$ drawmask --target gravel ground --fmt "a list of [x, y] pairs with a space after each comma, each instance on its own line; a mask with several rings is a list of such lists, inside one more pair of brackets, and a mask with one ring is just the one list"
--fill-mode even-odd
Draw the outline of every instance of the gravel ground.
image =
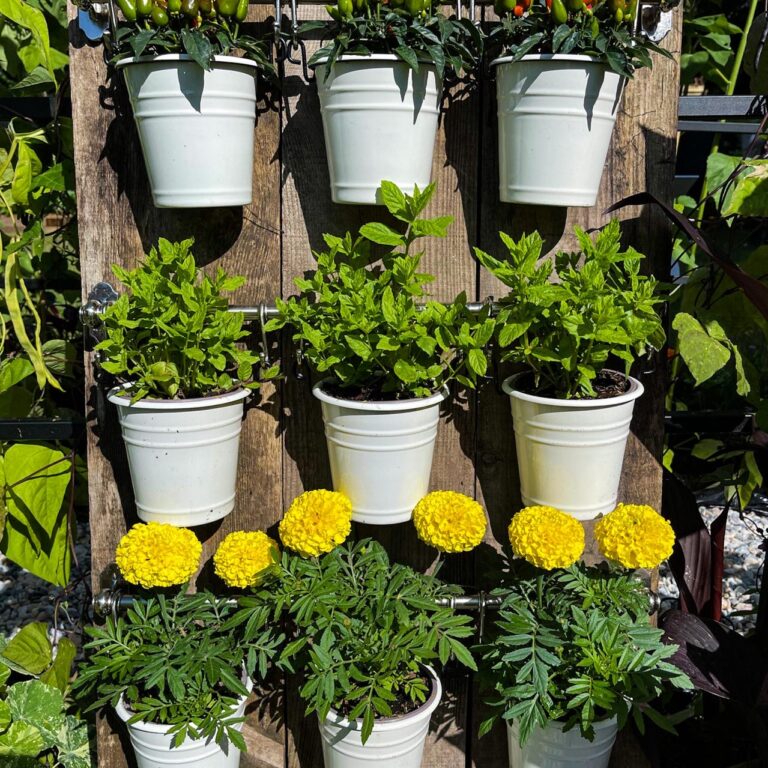
[[77, 568], [72, 564], [72, 580], [69, 588], [65, 590], [48, 583], [19, 567], [0, 554], [0, 634], [11, 635], [26, 623], [38, 621], [48, 623], [52, 628], [57, 614], [59, 631], [78, 636], [80, 620], [90, 598], [88, 587], [89, 583], [90, 545], [88, 524], [78, 525], [78, 534], [76, 546], [76, 555], [79, 563], [86, 570], [82, 578], [78, 578]]

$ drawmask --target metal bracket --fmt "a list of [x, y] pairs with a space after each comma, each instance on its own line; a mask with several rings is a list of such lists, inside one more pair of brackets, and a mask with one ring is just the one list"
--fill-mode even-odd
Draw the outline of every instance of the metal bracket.
[[92, 340], [97, 343], [103, 339], [103, 335], [98, 329], [100, 318], [106, 308], [118, 300], [119, 296], [112, 285], [106, 282], [98, 282], [89, 293], [86, 301], [81, 307], [79, 313], [80, 320], [85, 329], [89, 334]]
[[672, 17], [673, 9], [675, 4], [654, 2], [652, 3], [641, 3], [639, 16], [640, 32], [653, 43], [658, 43], [662, 41], [672, 29]]

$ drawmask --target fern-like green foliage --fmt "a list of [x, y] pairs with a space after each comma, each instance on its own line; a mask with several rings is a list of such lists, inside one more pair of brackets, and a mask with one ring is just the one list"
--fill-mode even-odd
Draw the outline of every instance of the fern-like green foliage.
[[296, 629], [281, 653], [281, 663], [287, 670], [299, 670], [305, 677], [300, 693], [307, 705], [307, 713], [317, 713], [323, 719], [332, 708], [362, 723], [361, 739], [366, 742], [377, 718], [393, 716], [392, 704], [398, 698], [418, 707], [431, 693], [423, 678], [425, 665], [447, 662], [452, 656], [469, 668], [476, 669], [473, 657], [462, 641], [474, 634], [471, 617], [457, 614], [452, 607], [437, 604], [437, 600], [461, 593], [459, 588], [391, 561], [381, 544], [368, 539], [338, 547], [320, 558], [303, 558], [288, 552], [283, 553], [279, 578], [251, 597], [243, 598], [240, 621], [261, 623], [270, 610], [275, 623], [286, 612]]
[[250, 334], [243, 327], [243, 314], [229, 312], [226, 294], [242, 286], [246, 280], [242, 277], [230, 277], [220, 267], [212, 278], [197, 268], [191, 251], [193, 239], [174, 244], [162, 238], [137, 268], [129, 272], [115, 264], [113, 272], [128, 290], [104, 313], [103, 322], [106, 338], [95, 347], [102, 356], [102, 368], [131, 386], [130, 393], [133, 401], [149, 396], [160, 398], [194, 398], [224, 393], [238, 386], [257, 388], [260, 382], [255, 377], [274, 378], [279, 371], [275, 366], [265, 371], [259, 371], [260, 357], [242, 347], [242, 340]]
[[543, 241], [537, 231], [516, 240], [503, 233], [499, 234], [508, 252], [508, 259], [500, 260], [475, 247], [479, 262], [510, 289], [508, 295], [500, 301], [501, 310], [497, 318], [498, 343], [505, 350], [501, 359], [526, 365], [534, 374], [534, 390], [560, 398], [589, 397], [595, 394], [592, 383], [603, 367], [613, 358], [623, 363], [627, 374], [635, 360], [650, 348], [660, 349], [666, 339], [656, 306], [663, 300], [656, 279], [639, 273], [643, 256], [632, 248], [621, 250], [621, 224], [615, 219], [593, 237], [576, 227], [580, 249], [575, 252], [558, 252], [553, 260], [540, 261]]
[[247, 629], [232, 619], [238, 609], [235, 601], [202, 592], [192, 595], [180, 594], [168, 597], [161, 593], [135, 602], [123, 617], [108, 618], [105, 625], [85, 628], [90, 640], [85, 646], [87, 659], [80, 667], [75, 687], [78, 698], [89, 704], [87, 711], [114, 705], [124, 696], [126, 708], [135, 713], [129, 722], [141, 721], [168, 725], [177, 747], [188, 737], [213, 739], [221, 744], [230, 743], [245, 752], [246, 746], [242, 736], [235, 726], [243, 720], [234, 714], [240, 697], [248, 694], [241, 675], [265, 677], [269, 663], [277, 656], [284, 637], [274, 625], [258, 624], [258, 615]]
[[[395, 220], [395, 227], [377, 221], [363, 225], [359, 237], [324, 235], [328, 250], [314, 253], [318, 268], [307, 277], [294, 280], [301, 294], [284, 301], [277, 299], [279, 316], [267, 324], [268, 331], [291, 326], [293, 342], [301, 346], [311, 367], [318, 373], [332, 376], [345, 390], [372, 390], [400, 398], [429, 396], [453, 379], [465, 386], [474, 387], [478, 377], [485, 375], [488, 363], [483, 349], [493, 335], [494, 322], [486, 312], [474, 317], [467, 310], [464, 292], [447, 305], [428, 300], [427, 286], [435, 277], [418, 271], [423, 252], [412, 252], [414, 243], [423, 236], [444, 237], [452, 221], [451, 217], [422, 218], [422, 214], [434, 192], [434, 184], [407, 196], [393, 183], [384, 181], [381, 188], [382, 199]], [[373, 250], [376, 245], [387, 249], [381, 256]]]
[[545, 572], [520, 561], [513, 561], [507, 584], [491, 593], [502, 600], [501, 610], [490, 628], [490, 640], [478, 649], [481, 656], [480, 668], [492, 713], [480, 726], [481, 736], [500, 718], [518, 721], [521, 743], [525, 743], [534, 729], [555, 720], [565, 724], [566, 730], [577, 726], [585, 737], [592, 740], [596, 721], [616, 716], [622, 728], [630, 715], [643, 733], [644, 715], [663, 728], [672, 729], [663, 716], [650, 703], [671, 686], [684, 689], [693, 687], [685, 674], [668, 661], [678, 647], [663, 642], [663, 632], [649, 624], [647, 589], [633, 573], [607, 565], [589, 567], [580, 562], [568, 568]]

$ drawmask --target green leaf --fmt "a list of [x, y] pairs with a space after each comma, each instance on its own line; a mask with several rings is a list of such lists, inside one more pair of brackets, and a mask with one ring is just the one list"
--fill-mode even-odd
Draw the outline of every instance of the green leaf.
[[379, 192], [382, 201], [387, 208], [390, 214], [399, 219], [404, 221], [403, 217], [405, 210], [405, 195], [392, 181], [381, 181]]
[[373, 242], [381, 245], [400, 246], [405, 245], [405, 240], [402, 235], [389, 227], [382, 223], [374, 222], [363, 225], [360, 229], [360, 234]]
[[25, 723], [38, 730], [47, 748], [51, 747], [55, 743], [57, 734], [64, 721], [64, 698], [61, 691], [38, 680], [31, 680], [14, 684], [8, 689], [7, 700], [14, 722]]
[[0, 0], [0, 14], [15, 23], [31, 32], [34, 40], [41, 50], [43, 62], [50, 76], [51, 80], [55, 82], [54, 68], [52, 60], [52, 51], [50, 45], [48, 27], [44, 14], [40, 10], [21, 0]]
[[678, 332], [678, 346], [680, 354], [685, 362], [698, 385], [706, 381], [726, 365], [731, 357], [730, 349], [719, 341], [711, 337], [698, 320], [688, 313], [681, 312], [676, 315], [673, 321], [673, 328]]
[[52, 662], [52, 649], [48, 634], [47, 624], [40, 622], [35, 622], [23, 626], [19, 631], [7, 644], [2, 652], [2, 659], [15, 669], [31, 675], [39, 675], [44, 672]]
[[205, 70], [210, 70], [212, 65], [213, 51], [211, 44], [205, 35], [197, 31], [192, 31], [186, 27], [182, 27], [181, 34], [182, 45], [186, 53]]
[[71, 716], [67, 716], [63, 726], [58, 731], [56, 741], [57, 757], [63, 768], [92, 768], [92, 763], [90, 757], [90, 749], [87, 724]]
[[478, 376], [484, 376], [487, 370], [488, 362], [485, 353], [479, 349], [471, 349], [468, 354], [468, 361], [470, 369]]
[[19, 722], [14, 722], [4, 733], [0, 734], [0, 756], [17, 757], [37, 757], [46, 747], [45, 740], [37, 728], [27, 723]]
[[67, 692], [72, 671], [72, 667], [76, 654], [76, 646], [68, 638], [64, 637], [59, 639], [56, 650], [55, 658], [52, 665], [40, 676], [40, 680], [45, 683], [60, 690], [63, 694]]
[[5, 473], [7, 518], [5, 530], [0, 543], [0, 549], [12, 560], [41, 578], [64, 587], [69, 582], [70, 556], [68, 537], [67, 511], [63, 503], [70, 480], [70, 461], [62, 452], [44, 445], [28, 444], [14, 444], [5, 453], [3, 468]]

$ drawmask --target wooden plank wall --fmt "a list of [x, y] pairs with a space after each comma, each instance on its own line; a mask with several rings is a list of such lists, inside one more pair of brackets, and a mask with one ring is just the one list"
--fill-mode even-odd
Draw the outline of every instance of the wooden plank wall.
[[[153, 208], [128, 100], [118, 82], [108, 80], [102, 47], [87, 44], [71, 23], [71, 75], [83, 295], [98, 281], [109, 278], [112, 262], [130, 267], [159, 236], [175, 239], [195, 236], [198, 263], [217, 265], [249, 279], [233, 300], [253, 304], [293, 293], [293, 278], [312, 265], [311, 249], [320, 246], [323, 232], [343, 233], [381, 215], [380, 209], [337, 206], [331, 202], [316, 87], [305, 80], [301, 66], [286, 62], [280, 94], [264, 94], [255, 132], [254, 203], [246, 208], [183, 212]], [[620, 197], [646, 189], [668, 200], [672, 193], [679, 72], [676, 61], [658, 60], [652, 71], [644, 71], [627, 87], [597, 205], [591, 209], [550, 209], [500, 204], [497, 198], [495, 88], [486, 76], [478, 87], [457, 84], [446, 98], [434, 157], [433, 178], [440, 185], [430, 213], [454, 215], [455, 223], [447, 240], [431, 242], [423, 265], [438, 276], [433, 294], [445, 300], [464, 289], [471, 300], [502, 292], [472, 260], [471, 245], [499, 253], [498, 229], [517, 234], [539, 228], [549, 249], [573, 246], [572, 225], [599, 226], [606, 221], [600, 211]], [[276, 387], [266, 387], [247, 413], [241, 445], [237, 508], [224, 522], [199, 530], [208, 557], [225, 534], [238, 529], [274, 528], [284, 508], [301, 490], [331, 485], [318, 402], [311, 396], [309, 383], [291, 378]], [[458, 490], [478, 497], [487, 507], [491, 526], [488, 544], [472, 555], [449, 558], [442, 574], [472, 588], [484, 585], [484, 563], [496, 540], [505, 541], [507, 520], [520, 507], [509, 401], [490, 383], [478, 394], [464, 394], [445, 410], [439, 431], [431, 487]], [[114, 411], [105, 405], [87, 352], [88, 444], [93, 580], [96, 588], [122, 533], [136, 520], [124, 452]], [[253, 705], [244, 733], [250, 748], [241, 768], [320, 768], [322, 761], [315, 718], [305, 718], [292, 681], [274, 680]], [[469, 675], [448, 669], [444, 681], [447, 695], [432, 725], [423, 764], [427, 768], [499, 768], [506, 765], [506, 747], [502, 728], [479, 741], [474, 736], [483, 709]], [[660, 505], [662, 420], [664, 377], [661, 365], [643, 378], [647, 394], [639, 401], [625, 464], [622, 499]], [[648, 268], [664, 276], [669, 257], [670, 231], [654, 210], [627, 209], [626, 239], [648, 255]], [[397, 560], [425, 569], [433, 555], [417, 541], [410, 524], [383, 528], [357, 526], [355, 536], [377, 536]], [[99, 768], [126, 768], [131, 750], [110, 715], [99, 723]], [[615, 750], [614, 764], [626, 768], [647, 765], [630, 735]], [[252, 6], [248, 20], [268, 28], [271, 6]], [[677, 14], [675, 29], [663, 45], [679, 53], [681, 17]], [[321, 17], [322, 8], [300, 6], [301, 18]], [[291, 346], [281, 342], [287, 371], [292, 371]]]

